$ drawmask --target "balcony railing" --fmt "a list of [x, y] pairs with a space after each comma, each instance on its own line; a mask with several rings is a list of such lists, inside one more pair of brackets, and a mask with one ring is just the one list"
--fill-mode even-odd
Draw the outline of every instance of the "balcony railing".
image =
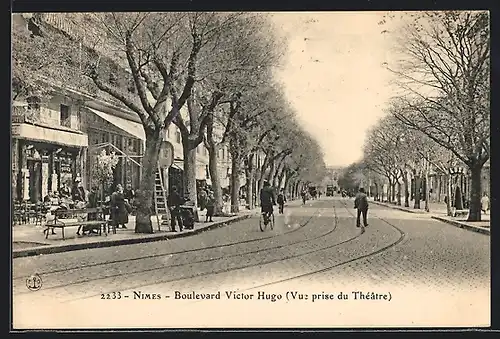
[[32, 123], [39, 122], [40, 120], [40, 110], [38, 109], [30, 109], [26, 107], [22, 107], [16, 106], [12, 108], [12, 123]]

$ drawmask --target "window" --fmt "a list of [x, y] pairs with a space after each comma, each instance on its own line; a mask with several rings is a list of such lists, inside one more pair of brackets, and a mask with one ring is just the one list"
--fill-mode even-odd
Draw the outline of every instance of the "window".
[[66, 105], [62, 104], [60, 106], [60, 122], [61, 126], [67, 127], [69, 128], [71, 127], [70, 116], [70, 107]]
[[177, 143], [181, 143], [181, 134], [179, 130], [177, 130], [176, 133], [176, 141]]
[[129, 138], [127, 138], [127, 148], [128, 152], [134, 152], [134, 148], [135, 144], [133, 139]]
[[223, 148], [221, 149], [222, 153], [222, 159], [225, 159], [225, 149]]

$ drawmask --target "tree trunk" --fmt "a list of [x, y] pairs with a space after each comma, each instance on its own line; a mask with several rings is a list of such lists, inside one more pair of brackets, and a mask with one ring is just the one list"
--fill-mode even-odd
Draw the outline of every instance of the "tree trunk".
[[253, 209], [253, 198], [254, 186], [253, 188], [254, 180], [254, 166], [253, 162], [254, 158], [254, 154], [250, 154], [247, 158], [247, 161], [245, 169], [246, 181], [246, 201], [248, 209]]
[[425, 199], [425, 211], [428, 212], [429, 212], [429, 200], [430, 196], [429, 191], [429, 175], [427, 170], [426, 169], [425, 178], [425, 193], [424, 191]]
[[421, 183], [421, 179], [419, 175], [416, 175], [415, 178], [415, 187], [414, 198], [415, 200], [414, 205], [414, 209], [420, 209], [420, 193]]
[[285, 191], [285, 192], [290, 193], [289, 189], [290, 185], [291, 175], [289, 171], [287, 170], [286, 170], [282, 173], [284, 173], [284, 183], [283, 187]]
[[272, 184], [272, 180], [274, 175], [276, 165], [275, 163], [275, 159], [272, 159], [271, 161], [271, 165], [266, 177], [266, 180], [271, 184]]
[[396, 182], [394, 181], [391, 185], [391, 203], [395, 203], [396, 201]]
[[142, 175], [138, 192], [136, 192], [137, 198], [136, 222], [135, 227], [135, 233], [153, 233], [153, 229], [151, 219], [153, 213], [152, 209], [153, 201], [153, 193], [155, 185], [155, 179], [158, 162], [159, 154], [162, 142], [161, 132], [154, 132], [150, 134], [147, 132], [145, 151], [142, 161]]
[[[251, 173], [249, 177], [247, 177], [246, 182], [246, 196], [247, 208], [249, 209], [253, 209], [254, 207], [254, 201], [253, 197], [254, 189], [254, 185], [255, 181], [254, 180], [253, 173]], [[251, 172], [254, 170], [249, 171]]]
[[404, 189], [405, 199], [404, 206], [407, 207], [409, 207], [409, 194], [410, 196], [409, 188], [408, 177], [406, 171], [402, 171]]
[[401, 190], [402, 186], [400, 182], [399, 181], [398, 179], [397, 186], [397, 205], [400, 206], [402, 205], [401, 200]]
[[196, 147], [189, 147], [192, 145], [183, 145], [183, 159], [184, 169], [183, 176], [184, 196], [187, 196], [197, 206], [197, 200], [196, 177]]
[[469, 213], [467, 221], [481, 221], [481, 175], [483, 164], [479, 163], [470, 167], [471, 175], [470, 200], [469, 209]]
[[290, 199], [293, 200], [295, 199], [295, 181], [291, 179], [289, 179], [289, 186], [288, 188], [290, 196]]
[[278, 180], [277, 187], [280, 188], [284, 187], [284, 179], [286, 171], [285, 167], [283, 166], [281, 169], [280, 173], [278, 175]]
[[298, 198], [299, 194], [299, 192], [300, 180], [298, 180], [295, 184], [295, 197]]
[[454, 205], [457, 210], [462, 210], [463, 208], [462, 191], [459, 184], [457, 183], [455, 190], [454, 201]]
[[269, 167], [269, 162], [271, 158], [272, 157], [268, 154], [270, 153], [266, 153], [264, 160], [259, 172], [258, 188], [258, 192], [260, 192], [260, 191], [263, 187], [264, 180], [267, 168]]
[[282, 168], [280, 163], [280, 165], [277, 166], [272, 179], [272, 186], [278, 188], [279, 188], [280, 181], [279, 183], [279, 176], [280, 178]]
[[239, 198], [240, 182], [239, 178], [240, 164], [240, 156], [238, 151], [234, 151], [236, 152], [232, 152], [231, 157], [232, 166], [231, 177], [231, 213], [235, 213], [239, 212]]
[[218, 162], [217, 155], [219, 149], [217, 145], [213, 144], [207, 148], [209, 155], [209, 171], [211, 182], [212, 189], [214, 196], [214, 215], [218, 216], [222, 215], [223, 211], [223, 197], [222, 188], [220, 182], [220, 178], [218, 168]]
[[437, 184], [438, 188], [437, 186], [437, 201], [438, 203], [441, 202], [441, 198], [442, 182], [442, 176], [441, 173], [438, 177]]
[[452, 184], [451, 175], [449, 172], [446, 176], [446, 196], [447, 214], [448, 216], [452, 216], [452, 211], [451, 206], [452, 206], [451, 202], [452, 196]]
[[392, 203], [392, 184], [391, 181], [388, 185], [387, 190], [387, 201], [390, 203]]

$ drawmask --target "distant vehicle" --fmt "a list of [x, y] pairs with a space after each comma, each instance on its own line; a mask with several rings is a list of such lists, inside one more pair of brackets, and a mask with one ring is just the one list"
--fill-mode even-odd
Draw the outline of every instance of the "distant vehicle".
[[327, 185], [326, 192], [326, 196], [333, 196], [334, 194], [334, 186], [332, 185]]

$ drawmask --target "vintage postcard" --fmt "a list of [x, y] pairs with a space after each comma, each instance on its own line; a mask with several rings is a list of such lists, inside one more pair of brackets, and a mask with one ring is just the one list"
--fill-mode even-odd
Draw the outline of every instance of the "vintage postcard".
[[174, 12], [12, 13], [12, 287], [13, 329], [234, 328], [489, 327], [490, 323], [490, 24], [489, 11], [331, 12]]

